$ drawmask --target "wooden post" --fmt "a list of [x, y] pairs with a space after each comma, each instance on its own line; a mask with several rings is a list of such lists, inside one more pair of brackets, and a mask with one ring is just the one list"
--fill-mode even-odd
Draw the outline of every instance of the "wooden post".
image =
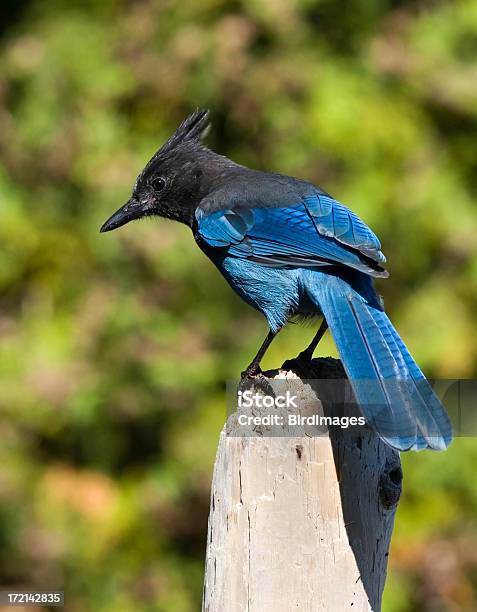
[[[333, 427], [324, 435], [304, 435], [289, 437], [286, 425], [278, 437], [236, 435], [237, 422], [231, 416], [220, 437], [212, 484], [207, 546], [203, 606], [203, 612], [289, 612], [293, 610], [307, 612], [376, 611], [380, 610], [395, 512], [401, 491], [402, 474], [398, 454], [384, 444], [367, 427], [343, 429]], [[286, 383], [302, 384], [303, 390], [313, 401], [313, 411], [327, 415], [326, 401], [321, 402], [313, 385], [299, 382], [305, 379], [343, 378], [341, 363], [331, 359], [316, 359], [312, 371], [280, 371], [266, 374]]]

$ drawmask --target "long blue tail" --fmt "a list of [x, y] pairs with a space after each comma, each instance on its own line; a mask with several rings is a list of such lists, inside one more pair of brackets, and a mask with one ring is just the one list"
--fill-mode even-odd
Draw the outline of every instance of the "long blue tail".
[[368, 423], [388, 445], [400, 451], [425, 449], [444, 450], [452, 441], [452, 427], [447, 413], [386, 315], [373, 289], [371, 279], [364, 274], [354, 273], [346, 280], [337, 276], [309, 271], [306, 284], [310, 299], [321, 309], [330, 329], [357, 400]]

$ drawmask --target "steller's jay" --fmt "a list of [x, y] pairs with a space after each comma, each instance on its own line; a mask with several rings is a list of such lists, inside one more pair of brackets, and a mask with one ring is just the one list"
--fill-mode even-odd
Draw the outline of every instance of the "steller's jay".
[[207, 110], [197, 110], [189, 116], [152, 158], [137, 179], [130, 200], [104, 223], [101, 232], [113, 230], [134, 219], [155, 215], [179, 221], [189, 226], [198, 245], [217, 267], [235, 291], [247, 302], [266, 316], [270, 331], [255, 357], [242, 376], [250, 378], [261, 377], [260, 361], [279, 330], [293, 317], [323, 316], [323, 323], [309, 346], [299, 357], [310, 360], [321, 337], [329, 326], [356, 398], [367, 421], [387, 444], [399, 450], [446, 449], [452, 438], [451, 424], [445, 410], [389, 320], [373, 287], [373, 277], [385, 278], [389, 275], [384, 268], [385, 260], [378, 238], [358, 216], [318, 187], [297, 178], [249, 169], [211, 151], [201, 142], [209, 127]]

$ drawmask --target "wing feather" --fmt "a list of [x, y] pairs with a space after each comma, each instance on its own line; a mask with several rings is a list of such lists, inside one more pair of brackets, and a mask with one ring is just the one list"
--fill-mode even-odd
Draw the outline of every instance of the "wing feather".
[[318, 195], [306, 199], [298, 205], [278, 208], [243, 208], [239, 207], [207, 213], [200, 209], [196, 211], [198, 236], [210, 246], [225, 249], [231, 256], [251, 259], [264, 265], [276, 267], [300, 267], [347, 266], [361, 270], [373, 276], [387, 276], [387, 272], [380, 266], [386, 260], [380, 250], [380, 244], [376, 236], [355, 214], [328, 196]]

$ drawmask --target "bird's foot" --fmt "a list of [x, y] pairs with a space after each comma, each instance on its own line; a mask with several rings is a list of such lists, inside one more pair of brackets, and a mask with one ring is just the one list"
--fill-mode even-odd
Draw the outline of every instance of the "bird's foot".
[[259, 366], [252, 363], [241, 375], [241, 380], [239, 384], [238, 390], [243, 392], [254, 388], [262, 391], [266, 395], [275, 398], [275, 394], [272, 386], [267, 378]]

